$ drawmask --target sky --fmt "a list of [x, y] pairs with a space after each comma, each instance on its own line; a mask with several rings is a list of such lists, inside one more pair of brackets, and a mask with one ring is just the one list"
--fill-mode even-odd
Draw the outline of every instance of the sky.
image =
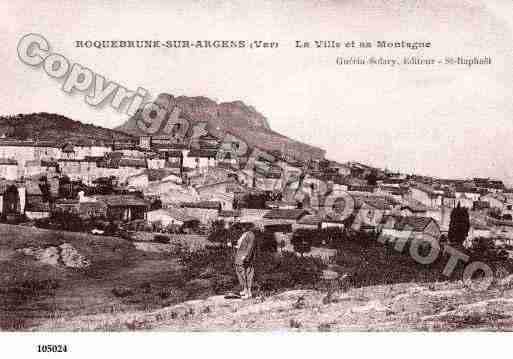
[[[43, 112], [59, 113], [80, 121], [113, 128], [127, 120], [127, 114], [108, 107], [96, 108], [85, 103], [83, 93], [66, 94], [61, 89], [62, 81], [49, 77], [40, 67], [33, 68], [19, 61], [16, 50], [19, 40], [28, 33], [39, 33], [47, 39], [53, 52], [60, 53], [73, 63], [78, 63], [132, 90], [143, 86], [153, 98], [163, 91], [174, 95], [205, 96], [220, 102], [239, 100], [253, 106], [267, 118], [271, 128], [295, 139], [326, 149], [328, 158], [341, 161], [359, 161], [391, 170], [450, 178], [478, 176], [500, 178], [513, 185], [513, 152], [508, 148], [513, 136], [513, 3], [509, 0], [464, 1], [444, 0], [415, 0], [301, 1], [84, 1], [0, 1], [0, 60], [4, 65], [0, 82], [0, 114]], [[78, 40], [255, 40], [278, 41], [278, 49], [110, 49], [78, 48], [73, 45]], [[336, 56], [389, 57], [399, 58], [413, 55], [420, 57], [473, 56], [491, 56], [492, 65], [467, 68], [463, 66], [378, 66], [336, 66]], [[433, 47], [424, 50], [376, 49], [299, 49], [294, 47], [295, 40], [380, 41], [430, 41]]]

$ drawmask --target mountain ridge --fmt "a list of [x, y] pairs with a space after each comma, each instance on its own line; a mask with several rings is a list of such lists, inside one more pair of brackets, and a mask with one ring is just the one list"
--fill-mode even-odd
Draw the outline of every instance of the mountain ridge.
[[[311, 158], [322, 159], [325, 155], [325, 150], [290, 138], [271, 129], [267, 118], [254, 108], [239, 100], [218, 103], [210, 98], [203, 96], [190, 97], [186, 96], [176, 96], [166, 93], [160, 93], [153, 102], [168, 111], [165, 122], [159, 131], [151, 134], [155, 136], [165, 135], [162, 130], [174, 109], [179, 107], [180, 111], [179, 117], [193, 123], [207, 122], [209, 131], [212, 135], [222, 138], [229, 133], [243, 140], [252, 148], [259, 148], [270, 152], [275, 151], [285, 152], [295, 159], [304, 160]], [[143, 119], [141, 110], [124, 123], [114, 129], [125, 132], [134, 136], [148, 135], [137, 126], [137, 122]]]
[[20, 140], [34, 140], [60, 142], [69, 142], [77, 144], [86, 143], [111, 143], [116, 140], [121, 141], [130, 140], [134, 140], [134, 137], [124, 132], [98, 126], [81, 122], [62, 115], [53, 113], [40, 112], [37, 113], [0, 116], [0, 136], [4, 136]]

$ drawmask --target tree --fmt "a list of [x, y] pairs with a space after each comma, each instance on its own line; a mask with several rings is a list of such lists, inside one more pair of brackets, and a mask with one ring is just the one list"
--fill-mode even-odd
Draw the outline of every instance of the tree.
[[372, 170], [366, 177], [367, 183], [370, 186], [375, 186], [377, 183], [378, 175], [377, 177], [377, 172], [376, 170]]
[[302, 258], [305, 255], [303, 254], [311, 251], [312, 243], [312, 232], [308, 230], [304, 229], [299, 229], [294, 231], [291, 242], [295, 251], [301, 254]]
[[457, 206], [451, 211], [450, 219], [448, 236], [450, 241], [458, 244], [462, 244], [465, 240], [467, 238], [470, 227], [470, 219], [469, 214], [467, 208], [462, 208], [459, 202]]

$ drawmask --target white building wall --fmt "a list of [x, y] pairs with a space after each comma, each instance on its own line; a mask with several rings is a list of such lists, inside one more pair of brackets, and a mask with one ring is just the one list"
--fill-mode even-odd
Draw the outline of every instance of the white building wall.
[[14, 180], [18, 178], [18, 166], [16, 165], [0, 165], [0, 177], [9, 180]]

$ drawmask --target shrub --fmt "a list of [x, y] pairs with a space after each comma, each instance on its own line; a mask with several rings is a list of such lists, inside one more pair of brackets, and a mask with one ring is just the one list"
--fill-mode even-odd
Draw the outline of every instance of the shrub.
[[[304, 288], [311, 289], [316, 287], [320, 280], [322, 271], [326, 266], [319, 260], [311, 258], [302, 258], [293, 253], [286, 252], [281, 255], [278, 255], [263, 251], [258, 251], [255, 264], [255, 287], [264, 292], [268, 292], [272, 293], [289, 289], [299, 289]], [[233, 260], [234, 254], [233, 250], [226, 247], [216, 247], [214, 248], [207, 248], [193, 252], [185, 252], [181, 254], [180, 262], [185, 268], [185, 280], [195, 279], [207, 271], [211, 272], [217, 282], [221, 277], [225, 284], [219, 287], [215, 290], [227, 290], [226, 286], [231, 284], [225, 281], [231, 277], [231, 283], [237, 283]]]
[[301, 230], [302, 231], [297, 231], [293, 233], [293, 236], [291, 242], [293, 246], [295, 251], [303, 255], [311, 250], [313, 239], [309, 234]]
[[119, 298], [122, 298], [134, 295], [134, 291], [130, 288], [124, 287], [116, 287], [112, 289], [112, 291], [113, 295]]
[[256, 231], [255, 234], [256, 234], [256, 238], [258, 242], [259, 250], [263, 252], [275, 253], [277, 250], [278, 245], [275, 237], [273, 232], [267, 231]]
[[227, 230], [223, 228], [219, 229], [216, 229], [209, 234], [207, 238], [210, 241], [216, 243], [226, 244], [231, 235], [230, 231]]
[[345, 235], [344, 230], [338, 227], [330, 227], [322, 229], [308, 229], [304, 228], [296, 229], [293, 233], [293, 241], [296, 236], [299, 246], [300, 242], [305, 240], [309, 242], [310, 246], [317, 247], [325, 246], [332, 247], [337, 247], [343, 239]]
[[165, 244], [170, 243], [170, 238], [168, 236], [159, 234], [157, 234], [153, 237], [153, 241], [158, 243], [162, 243]]

